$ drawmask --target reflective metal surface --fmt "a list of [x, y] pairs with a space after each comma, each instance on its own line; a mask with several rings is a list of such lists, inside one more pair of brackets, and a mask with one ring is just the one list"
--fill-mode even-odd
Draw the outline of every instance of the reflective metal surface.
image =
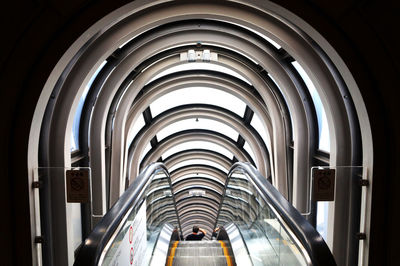
[[250, 257], [253, 265], [337, 265], [327, 245], [318, 233], [301, 215], [292, 205], [288, 203], [276, 189], [249, 164], [237, 163], [232, 167], [227, 180], [223, 201], [220, 206], [218, 218], [216, 225], [221, 226], [227, 226], [227, 231], [232, 240], [232, 245], [235, 256], [246, 254]]

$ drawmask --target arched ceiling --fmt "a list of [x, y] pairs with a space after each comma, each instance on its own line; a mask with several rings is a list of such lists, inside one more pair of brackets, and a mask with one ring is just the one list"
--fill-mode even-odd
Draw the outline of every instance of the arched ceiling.
[[[51, 119], [42, 125], [43, 135], [50, 138], [41, 140], [43, 148], [49, 151], [48, 164], [67, 164], [71, 156], [71, 133], [80, 136], [77, 148], [83, 157], [82, 164], [91, 167], [93, 179], [93, 211], [102, 214], [114, 203], [143, 168], [151, 162], [162, 161], [172, 170], [171, 179], [184, 232], [188, 232], [195, 222], [211, 231], [216, 221], [216, 207], [221, 200], [224, 180], [231, 165], [237, 161], [251, 162], [267, 178], [301, 211], [307, 211], [308, 202], [310, 167], [318, 150], [318, 120], [313, 100], [303, 78], [292, 64], [295, 60], [303, 67], [315, 86], [326, 112], [330, 136], [330, 160], [332, 164], [350, 164], [358, 147], [352, 146], [352, 140], [358, 137], [357, 129], [349, 125], [355, 108], [342, 100], [347, 91], [345, 85], [337, 81], [337, 73], [318, 45], [293, 24], [272, 12], [260, 1], [159, 1], [140, 5], [137, 1], [125, 7], [130, 12], [111, 15], [93, 27], [99, 30], [89, 39], [82, 38], [76, 42], [82, 44], [53, 88], [53, 96], [46, 111]], [[169, 108], [154, 116], [155, 103], [162, 105], [162, 98], [178, 91], [185, 97], [185, 90], [195, 89], [201, 96], [205, 87], [224, 92], [237, 102], [244, 102], [245, 110], [239, 115], [234, 104], [223, 105], [224, 98], [215, 99], [215, 94], [207, 93], [206, 102], [196, 100], [182, 105], [182, 100], [168, 98]], [[208, 129], [199, 128], [191, 124], [160, 139], [156, 135], [179, 122], [203, 120], [207, 119], [225, 125], [238, 135], [233, 140], [218, 126]], [[80, 101], [83, 107], [79, 117], [79, 130], [73, 132], [73, 121]], [[191, 189], [204, 191], [204, 196], [190, 196]], [[260, 120], [261, 127], [253, 128], [254, 116]], [[177, 169], [172, 168], [184, 162], [191, 163]], [[142, 118], [143, 126], [137, 126]]]

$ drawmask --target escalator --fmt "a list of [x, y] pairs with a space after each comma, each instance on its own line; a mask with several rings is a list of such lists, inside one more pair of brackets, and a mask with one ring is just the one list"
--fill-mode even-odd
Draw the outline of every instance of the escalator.
[[334, 258], [321, 236], [273, 186], [252, 166], [246, 163], [236, 163], [229, 172], [214, 228], [219, 228], [217, 236], [211, 240], [193, 241], [183, 241], [182, 229], [168, 171], [162, 163], [155, 163], [148, 166], [136, 179], [96, 226], [77, 253], [74, 265], [187, 265], [191, 266], [202, 265], [305, 265], [336, 265]]

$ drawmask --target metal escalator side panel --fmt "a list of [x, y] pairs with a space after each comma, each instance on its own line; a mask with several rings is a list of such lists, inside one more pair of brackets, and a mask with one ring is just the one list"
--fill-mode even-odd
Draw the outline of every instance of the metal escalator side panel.
[[[296, 265], [337, 265], [331, 252], [321, 236], [295, 208], [251, 165], [246, 163], [235, 163], [229, 172], [224, 191], [223, 199], [219, 208], [216, 224], [225, 226], [236, 259], [242, 259], [243, 255], [247, 255], [254, 265], [262, 265], [266, 262], [270, 263], [273, 259], [273, 264]], [[236, 261], [240, 265], [244, 265], [241, 261]]]

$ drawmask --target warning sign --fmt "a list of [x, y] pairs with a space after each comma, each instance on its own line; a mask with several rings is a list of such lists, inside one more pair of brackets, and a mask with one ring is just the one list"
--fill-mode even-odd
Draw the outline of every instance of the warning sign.
[[82, 170], [67, 170], [66, 173], [67, 196], [67, 202], [76, 203], [88, 203], [89, 201], [89, 172], [86, 168]]
[[133, 228], [134, 227], [130, 226], [129, 233], [129, 243], [132, 244], [133, 238]]
[[314, 169], [313, 172], [313, 199], [316, 201], [334, 201], [335, 183], [335, 169]]
[[133, 264], [134, 256], [134, 251], [133, 246], [130, 251], [130, 264], [132, 265]]

